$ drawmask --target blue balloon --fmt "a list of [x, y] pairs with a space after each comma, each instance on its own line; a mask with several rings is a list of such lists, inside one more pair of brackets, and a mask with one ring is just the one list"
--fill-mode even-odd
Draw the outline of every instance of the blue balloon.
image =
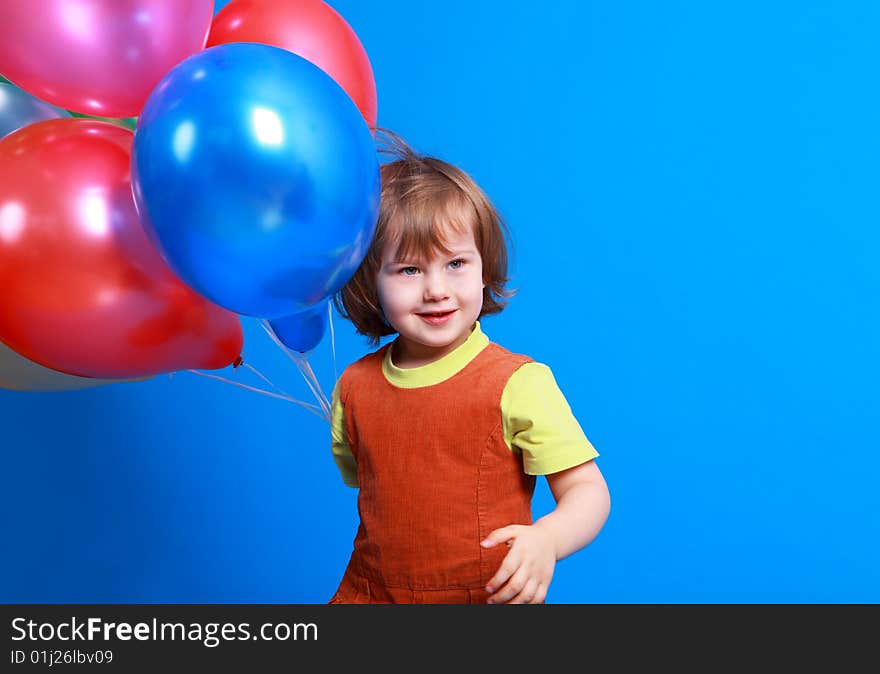
[[72, 117], [69, 112], [39, 99], [10, 83], [0, 82], [0, 139], [20, 128], [36, 122], [64, 117]]
[[270, 319], [297, 314], [337, 292], [352, 276], [362, 260], [373, 236], [378, 215], [380, 186], [378, 157], [371, 133], [355, 104], [331, 77], [305, 59], [277, 47], [253, 43], [230, 43], [203, 50], [175, 66], [153, 90], [139, 116], [132, 153], [132, 183], [139, 214], [148, 236], [177, 275], [193, 289], [220, 306], [241, 314]]
[[309, 352], [319, 344], [325, 333], [328, 322], [328, 301], [324, 300], [310, 309], [285, 317], [269, 321], [270, 326], [280, 341], [290, 349], [303, 353]]

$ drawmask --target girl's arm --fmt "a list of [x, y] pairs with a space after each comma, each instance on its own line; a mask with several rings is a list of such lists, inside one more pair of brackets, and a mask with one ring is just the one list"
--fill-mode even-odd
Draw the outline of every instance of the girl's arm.
[[604, 478], [595, 462], [591, 460], [577, 466], [546, 476], [548, 485], [557, 503], [555, 510], [535, 521], [534, 526], [546, 529], [554, 540], [556, 560], [560, 560], [581, 549], [593, 541], [604, 525], [610, 512], [610, 495]]
[[557, 561], [583, 548], [593, 541], [604, 525], [610, 510], [610, 498], [606, 482], [594, 460], [547, 476], [548, 484], [557, 503], [555, 509], [531, 525], [511, 525], [492, 531], [481, 544], [488, 548], [505, 541], [511, 548], [496, 573], [486, 586], [490, 594], [489, 603], [542, 603], [546, 595]]

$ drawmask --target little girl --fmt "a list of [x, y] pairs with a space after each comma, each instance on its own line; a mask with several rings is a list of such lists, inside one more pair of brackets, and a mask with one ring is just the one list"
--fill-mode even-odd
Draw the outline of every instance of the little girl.
[[[348, 366], [334, 388], [332, 399], [332, 452], [346, 484], [358, 488], [360, 522], [349, 564], [331, 603], [543, 603], [557, 561], [590, 544], [605, 523], [611, 505], [606, 484], [594, 460], [598, 455], [573, 416], [548, 367], [489, 341], [478, 319], [501, 311], [512, 294], [508, 289], [505, 225], [481, 189], [461, 170], [439, 159], [418, 155], [393, 134], [388, 133], [396, 160], [383, 165], [380, 213], [373, 242], [358, 271], [334, 299], [336, 309], [376, 346], [383, 335], [398, 334], [394, 341]], [[531, 504], [536, 475], [544, 475], [557, 504], [552, 512], [532, 523]]]

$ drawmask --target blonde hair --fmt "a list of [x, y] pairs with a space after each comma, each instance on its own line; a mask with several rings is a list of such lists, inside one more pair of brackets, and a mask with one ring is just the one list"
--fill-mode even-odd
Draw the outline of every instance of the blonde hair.
[[444, 230], [449, 227], [460, 234], [470, 228], [482, 259], [484, 288], [481, 315], [500, 313], [516, 290], [507, 289], [508, 244], [510, 236], [503, 219], [477, 184], [462, 170], [442, 160], [418, 154], [396, 134], [384, 129], [377, 129], [380, 152], [396, 158], [380, 167], [381, 197], [377, 227], [369, 249], [355, 274], [333, 298], [334, 306], [343, 317], [352, 321], [358, 333], [368, 337], [370, 344], [377, 345], [382, 337], [397, 332], [386, 320], [379, 302], [376, 284], [383, 250], [390, 241], [401, 257], [427, 257], [436, 252], [449, 253], [444, 237]]

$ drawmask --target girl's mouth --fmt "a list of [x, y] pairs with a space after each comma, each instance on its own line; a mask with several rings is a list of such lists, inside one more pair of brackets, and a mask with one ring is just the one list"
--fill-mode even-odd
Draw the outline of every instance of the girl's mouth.
[[431, 325], [441, 325], [448, 321], [448, 319], [455, 313], [455, 309], [451, 311], [443, 312], [420, 313], [416, 314], [424, 321]]

